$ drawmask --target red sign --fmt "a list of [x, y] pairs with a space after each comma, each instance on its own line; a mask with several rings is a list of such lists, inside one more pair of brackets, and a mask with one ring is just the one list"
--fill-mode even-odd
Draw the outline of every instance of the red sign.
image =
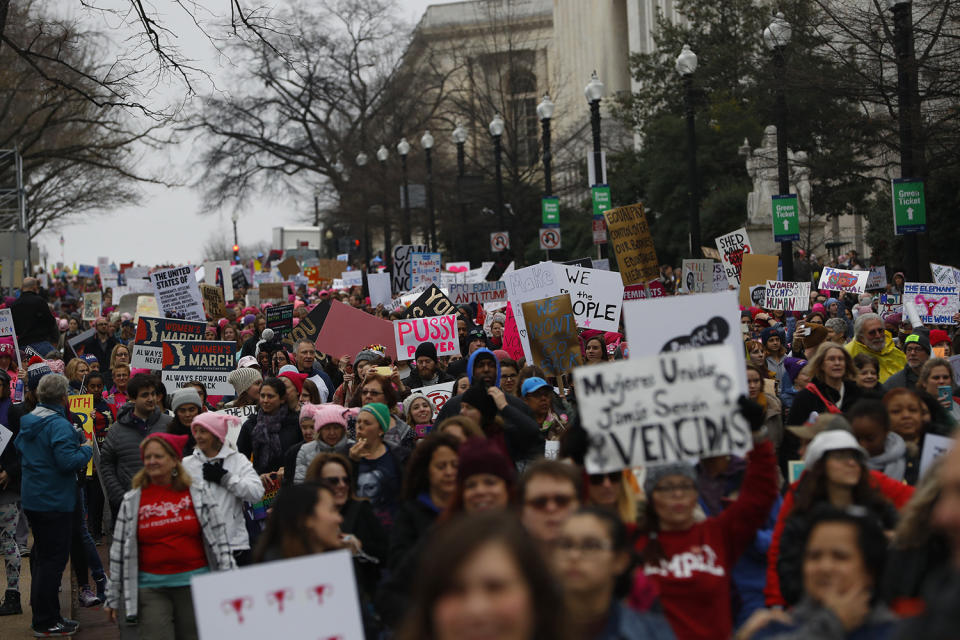
[[606, 221], [602, 216], [598, 218], [593, 218], [592, 224], [593, 234], [593, 240], [594, 244], [603, 244], [608, 243]]

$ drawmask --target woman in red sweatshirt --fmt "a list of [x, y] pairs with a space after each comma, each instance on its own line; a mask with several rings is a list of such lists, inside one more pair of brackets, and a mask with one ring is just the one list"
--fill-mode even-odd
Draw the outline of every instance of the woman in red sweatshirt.
[[758, 529], [765, 523], [777, 494], [776, 463], [773, 447], [764, 430], [754, 433], [754, 448], [747, 456], [747, 466], [739, 498], [719, 515], [696, 523], [694, 513], [698, 498], [693, 466], [683, 463], [648, 468], [645, 484], [647, 499], [645, 532], [640, 535], [635, 548], [641, 555], [646, 575], [656, 584], [664, 610], [678, 640], [726, 640], [731, 636], [733, 625], [731, 606], [731, 571], [742, 553], [750, 546]]

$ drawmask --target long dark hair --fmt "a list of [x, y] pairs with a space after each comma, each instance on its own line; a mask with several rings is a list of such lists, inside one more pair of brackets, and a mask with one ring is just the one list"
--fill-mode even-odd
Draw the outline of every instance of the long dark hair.
[[428, 547], [430, 551], [422, 555], [414, 586], [415, 597], [402, 632], [397, 636], [401, 640], [434, 640], [437, 636], [434, 624], [434, 608], [439, 600], [455, 589], [459, 570], [481, 549], [490, 545], [502, 546], [514, 562], [529, 591], [534, 620], [532, 640], [558, 640], [566, 637], [561, 594], [555, 579], [545, 562], [542, 552], [512, 514], [498, 513], [485, 513], [459, 517], [437, 529]]
[[434, 453], [441, 447], [448, 447], [456, 454], [459, 448], [459, 442], [453, 435], [442, 433], [432, 433], [417, 443], [409, 459], [403, 481], [401, 500], [415, 500], [418, 495], [429, 490], [429, 467]]
[[253, 562], [263, 562], [266, 554], [269, 550], [278, 549], [284, 559], [307, 555], [321, 551], [313, 539], [305, 524], [307, 518], [312, 515], [320, 498], [321, 492], [328, 492], [333, 500], [333, 493], [327, 486], [315, 483], [285, 486], [280, 491], [274, 503], [264, 531], [257, 544], [253, 554]]
[[[826, 470], [826, 459], [828, 452], [809, 469], [805, 471], [796, 489], [793, 513], [803, 513], [809, 511], [819, 504], [829, 504], [828, 489], [828, 482]], [[870, 483], [870, 472], [862, 459], [857, 459], [861, 472], [859, 481], [852, 490], [853, 504], [881, 511], [885, 509], [887, 502], [883, 495], [874, 489]]]

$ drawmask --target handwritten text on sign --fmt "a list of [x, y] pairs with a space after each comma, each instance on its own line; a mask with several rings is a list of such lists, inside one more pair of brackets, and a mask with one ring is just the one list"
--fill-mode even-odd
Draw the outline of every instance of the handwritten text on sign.
[[904, 283], [904, 301], [913, 302], [920, 314], [921, 320], [924, 324], [956, 324], [952, 317], [960, 310], [960, 296], [958, 296], [958, 286], [947, 286], [928, 283]]
[[559, 283], [560, 293], [569, 293], [574, 316], [578, 327], [614, 332], [618, 330], [624, 290], [621, 276], [615, 272], [580, 267], [573, 265], [554, 264], [557, 271], [556, 279]]
[[522, 303], [523, 311], [533, 356], [533, 361], [545, 371], [547, 375], [558, 375], [572, 371], [580, 362], [580, 350], [577, 330], [569, 294], [563, 294], [545, 299]]
[[731, 453], [741, 455], [751, 447], [750, 426], [738, 411], [737, 398], [743, 392], [740, 373], [731, 346], [719, 345], [574, 369], [574, 376], [583, 424], [589, 435], [589, 448], [585, 463], [589, 473], [607, 472], [642, 465], [653, 465]]
[[716, 238], [715, 242], [721, 257], [721, 261], [725, 270], [729, 285], [736, 287], [740, 286], [743, 254], [752, 252], [750, 240], [744, 227], [737, 230]]
[[819, 290], [840, 291], [854, 293], [864, 293], [870, 273], [869, 271], [856, 271], [835, 269], [828, 267], [824, 267], [818, 286]]
[[455, 314], [440, 316], [403, 319], [394, 321], [394, 331], [397, 354], [399, 360], [409, 360], [414, 358], [418, 345], [425, 342], [432, 342], [436, 347], [438, 356], [451, 355], [456, 355], [460, 353]]
[[765, 287], [765, 299], [762, 305], [763, 309], [790, 311], [804, 311], [808, 310], [811, 287], [811, 282], [787, 282], [767, 279]]

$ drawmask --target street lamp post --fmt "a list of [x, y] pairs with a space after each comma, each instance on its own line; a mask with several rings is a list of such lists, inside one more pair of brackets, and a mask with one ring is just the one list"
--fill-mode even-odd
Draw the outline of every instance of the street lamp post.
[[676, 60], [676, 70], [682, 77], [684, 88], [684, 98], [688, 145], [688, 173], [689, 229], [690, 255], [695, 259], [702, 257], [699, 207], [700, 197], [697, 158], [696, 160], [697, 146], [693, 97], [693, 77], [698, 65], [698, 60], [696, 55], [691, 49], [689, 45], [685, 44]]
[[403, 137], [397, 146], [397, 151], [401, 158], [403, 187], [404, 211], [404, 227], [402, 231], [403, 243], [407, 245], [411, 244], [411, 219], [407, 167], [407, 156], [410, 150], [410, 145]]
[[[604, 95], [604, 84], [599, 80], [598, 73], [594, 70], [589, 83], [585, 87], [584, 93], [590, 107], [591, 115], [591, 124], [593, 148], [594, 172], [592, 184], [599, 185], [603, 183], [603, 175], [601, 141], [601, 124], [600, 103]], [[598, 244], [598, 258], [602, 258], [604, 253], [604, 244]]]
[[[461, 222], [466, 220], [467, 212], [462, 190], [464, 188], [463, 181], [465, 173], [465, 143], [467, 139], [467, 132], [463, 125], [458, 121], [455, 128], [452, 133], [452, 137], [457, 149], [457, 174], [459, 183], [458, 192], [458, 197], [460, 201], [460, 218]], [[458, 246], [462, 249], [459, 255], [465, 255], [463, 243], [458, 241]], [[458, 238], [463, 238], [462, 234], [454, 234]]]
[[[369, 269], [371, 261], [371, 255], [369, 223], [370, 212], [368, 209], [364, 216], [363, 224], [364, 246], [365, 265], [364, 272]], [[362, 171], [368, 160], [367, 154], [362, 151], [356, 155], [355, 161], [358, 168]]]
[[501, 142], [504, 129], [504, 122], [500, 114], [496, 113], [489, 125], [489, 131], [492, 138], [494, 146], [495, 166], [496, 202], [500, 231], [506, 231], [503, 203], [502, 162], [502, 146]]
[[388, 211], [387, 171], [386, 164], [389, 156], [389, 152], [385, 146], [381, 145], [377, 151], [376, 156], [381, 168], [381, 177], [383, 208], [384, 250], [384, 263], [388, 271], [391, 271], [392, 267], [391, 226]]
[[[544, 94], [543, 99], [537, 107], [537, 114], [540, 119], [542, 128], [542, 136], [543, 152], [542, 157], [544, 169], [544, 197], [552, 197], [552, 178], [551, 131], [550, 126], [555, 107], [548, 94]], [[548, 261], [550, 260], [549, 248], [545, 252], [545, 256]]]
[[426, 194], [429, 224], [430, 250], [434, 252], [437, 251], [437, 241], [435, 225], [435, 217], [433, 193], [432, 154], [432, 148], [435, 142], [433, 137], [428, 130], [421, 138], [421, 145], [425, 152], [425, 157], [427, 176]]
[[239, 263], [239, 248], [237, 226], [239, 216], [238, 212], [234, 211], [231, 216], [233, 231], [234, 242], [233, 245], [233, 252], [234, 262]]
[[[775, 15], [770, 24], [763, 32], [763, 38], [766, 46], [772, 51], [776, 73], [775, 82], [775, 115], [777, 135], [777, 151], [778, 189], [779, 195], [789, 195], [790, 190], [786, 127], [787, 123], [787, 110], [784, 84], [786, 72], [784, 50], [790, 42], [792, 34], [791, 24], [784, 19], [784, 15], [781, 11]], [[793, 281], [793, 256], [792, 241], [782, 241], [781, 248], [782, 274], [784, 281]], [[772, 216], [772, 203], [766, 203], [770, 208]]]

